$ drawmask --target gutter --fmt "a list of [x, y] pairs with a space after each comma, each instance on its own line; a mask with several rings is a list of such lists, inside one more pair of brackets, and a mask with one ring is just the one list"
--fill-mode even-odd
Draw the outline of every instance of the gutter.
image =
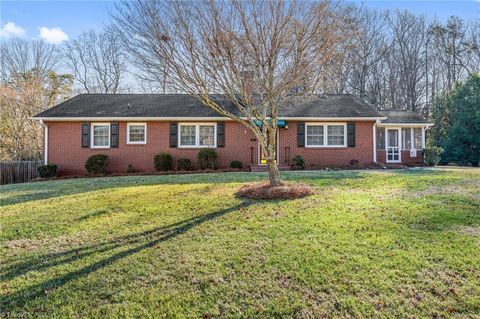
[[[226, 117], [32, 117], [33, 120], [40, 121], [204, 121], [234, 121], [230, 118]], [[305, 121], [370, 121], [385, 120], [387, 117], [281, 117], [280, 115], [278, 119], [286, 120]], [[242, 117], [243, 120], [248, 118]]]

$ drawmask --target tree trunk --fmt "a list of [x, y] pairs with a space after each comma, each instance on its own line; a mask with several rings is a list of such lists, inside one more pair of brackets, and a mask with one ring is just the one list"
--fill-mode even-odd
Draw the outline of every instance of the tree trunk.
[[276, 128], [268, 131], [267, 134], [268, 140], [266, 153], [267, 161], [268, 173], [269, 175], [270, 187], [280, 186], [281, 181], [280, 178], [279, 171], [276, 160], [276, 153], [277, 143], [276, 139], [277, 135]]
[[274, 157], [272, 158], [268, 157], [267, 162], [269, 178], [270, 183], [270, 187], [273, 187], [280, 186], [281, 181], [278, 167]]

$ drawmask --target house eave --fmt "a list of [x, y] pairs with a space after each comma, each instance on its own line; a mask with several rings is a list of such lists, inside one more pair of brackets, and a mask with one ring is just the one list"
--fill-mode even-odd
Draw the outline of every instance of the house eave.
[[[50, 122], [59, 121], [134, 121], [232, 121], [232, 119], [227, 117], [32, 117], [33, 120], [40, 121], [46, 121]], [[278, 119], [294, 121], [368, 121], [385, 120], [387, 117], [280, 117]], [[247, 118], [241, 117], [245, 120]]]
[[376, 125], [379, 127], [420, 127], [427, 127], [434, 126], [434, 123], [381, 123], [381, 122]]

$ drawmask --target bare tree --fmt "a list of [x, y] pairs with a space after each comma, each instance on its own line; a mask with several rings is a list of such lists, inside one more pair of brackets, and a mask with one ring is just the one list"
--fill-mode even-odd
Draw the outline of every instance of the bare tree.
[[453, 16], [444, 24], [435, 22], [432, 28], [433, 37], [435, 49], [436, 49], [437, 57], [443, 64], [448, 89], [451, 89], [457, 80], [461, 77], [463, 66], [463, 61], [465, 50], [465, 27], [462, 19]]
[[126, 72], [126, 57], [121, 42], [113, 31], [107, 28], [104, 32], [98, 33], [93, 30], [83, 33], [76, 39], [68, 42], [64, 45], [64, 55], [66, 59], [68, 68], [72, 71], [76, 81], [78, 81], [84, 91], [91, 93], [99, 92], [104, 93], [117, 93], [120, 88], [122, 80]]
[[[276, 133], [278, 117], [281, 110], [293, 105], [298, 96], [313, 92], [317, 89], [326, 68], [342, 54], [338, 50], [351, 28], [347, 27], [348, 17], [340, 16], [339, 8], [333, 2], [273, 1], [198, 1], [194, 2], [146, 1], [137, 0], [132, 2], [123, 1], [114, 17], [119, 34], [123, 34], [128, 50], [135, 51], [145, 64], [145, 68], [155, 68], [154, 74], [161, 74], [171, 86], [178, 90], [195, 96], [206, 106], [227, 117], [244, 125], [253, 131], [266, 155], [271, 186], [279, 185], [280, 179], [276, 160]], [[236, 106], [236, 111], [229, 110], [210, 93], [221, 93]]]
[[357, 11], [356, 17], [359, 28], [358, 36], [355, 37], [355, 44], [350, 52], [349, 77], [349, 85], [355, 93], [364, 98], [367, 94], [368, 81], [375, 80], [372, 77], [373, 69], [381, 60], [390, 48], [389, 42], [387, 44], [386, 21], [386, 14], [379, 11], [362, 8]]
[[2, 74], [0, 86], [0, 156], [4, 159], [11, 159], [40, 158], [42, 146], [42, 133], [40, 124], [32, 120], [32, 116], [52, 106], [60, 100], [69, 96], [72, 82], [72, 77], [67, 74], [58, 74], [59, 58], [56, 48], [41, 41], [28, 41], [15, 39], [1, 44], [0, 50], [1, 54], [1, 66]]

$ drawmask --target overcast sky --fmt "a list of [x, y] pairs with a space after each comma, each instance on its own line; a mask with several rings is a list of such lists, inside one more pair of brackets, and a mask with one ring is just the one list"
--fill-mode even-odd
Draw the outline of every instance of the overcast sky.
[[[16, 37], [31, 38], [42, 38], [48, 42], [58, 44], [75, 37], [80, 33], [89, 29], [99, 29], [109, 22], [109, 11], [114, 10], [114, 1], [94, 1], [90, 0], [78, 1], [17, 1], [0, 0], [0, 40]], [[397, 9], [407, 9], [416, 14], [423, 14], [433, 19], [445, 20], [452, 15], [456, 15], [468, 21], [480, 20], [480, 0], [471, 1], [367, 1], [363, 2], [369, 7], [393, 10]]]

